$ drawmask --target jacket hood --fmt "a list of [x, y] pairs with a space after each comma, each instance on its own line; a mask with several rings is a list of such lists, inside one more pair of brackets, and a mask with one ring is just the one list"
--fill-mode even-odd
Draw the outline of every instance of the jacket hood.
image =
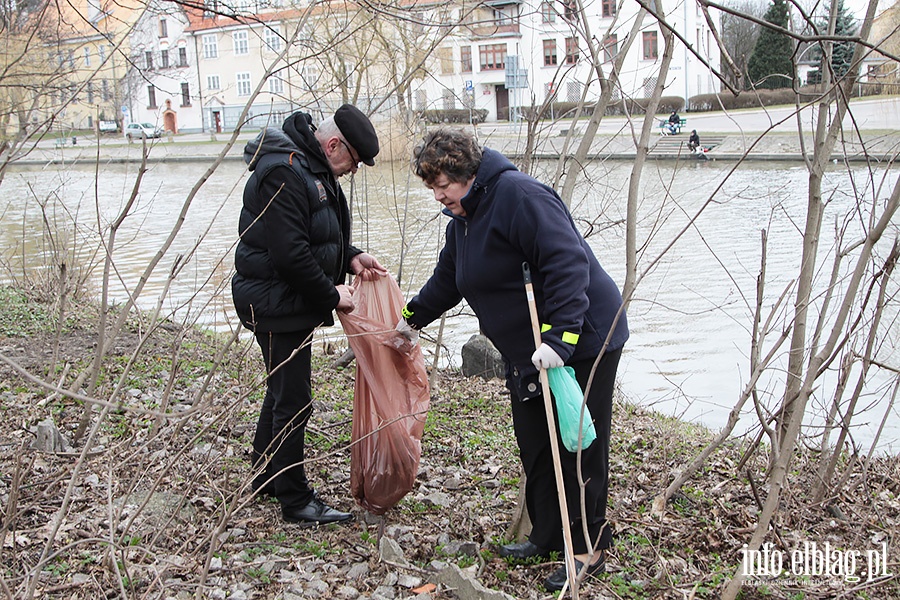
[[507, 158], [499, 152], [489, 148], [484, 148], [481, 161], [472, 186], [467, 195], [461, 200], [461, 204], [469, 217], [474, 214], [486, 188], [492, 184], [501, 173], [508, 171], [517, 171], [516, 166]]
[[314, 135], [316, 128], [312, 123], [311, 115], [301, 112], [297, 112], [288, 116], [283, 123], [282, 129], [287, 135], [308, 158], [311, 171], [319, 173], [331, 173], [331, 169], [319, 142]]
[[248, 165], [250, 172], [254, 170], [260, 158], [264, 155], [272, 153], [289, 153], [299, 151], [298, 147], [285, 132], [278, 128], [270, 127], [265, 129], [255, 138], [247, 143], [244, 149], [243, 158]]
[[286, 118], [281, 129], [270, 127], [265, 129], [253, 140], [247, 143], [244, 150], [244, 160], [252, 172], [261, 156], [271, 153], [288, 153], [300, 151], [307, 157], [312, 171], [330, 173], [330, 167], [318, 141], [314, 136], [315, 129], [310, 115], [306, 113], [296, 112]]

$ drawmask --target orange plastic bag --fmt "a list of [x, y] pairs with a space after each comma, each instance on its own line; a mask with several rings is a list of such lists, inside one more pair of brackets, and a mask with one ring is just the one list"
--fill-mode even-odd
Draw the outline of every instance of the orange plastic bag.
[[401, 317], [403, 298], [397, 283], [390, 277], [378, 277], [373, 280], [355, 279], [353, 296], [356, 306], [351, 313], [337, 312], [356, 358], [357, 370], [353, 414], [350, 485], [352, 495], [363, 508], [377, 515], [385, 513], [413, 488], [421, 453], [421, 440], [430, 399], [427, 376], [420, 347], [394, 330]]

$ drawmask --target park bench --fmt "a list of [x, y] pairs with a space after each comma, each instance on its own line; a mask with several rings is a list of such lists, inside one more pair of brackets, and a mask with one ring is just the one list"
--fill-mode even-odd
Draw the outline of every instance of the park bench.
[[[659, 125], [660, 135], [670, 135], [669, 129], [668, 127], [669, 123], [668, 119], [663, 119], [659, 121]], [[679, 134], [682, 128], [686, 126], [686, 118], [681, 118], [678, 124], [675, 125], [675, 134]]]

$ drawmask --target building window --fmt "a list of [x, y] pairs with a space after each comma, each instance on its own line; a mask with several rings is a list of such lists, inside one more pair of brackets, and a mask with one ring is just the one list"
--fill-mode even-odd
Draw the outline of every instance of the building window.
[[89, 81], [87, 84], [87, 100], [88, 104], [94, 104], [94, 91], [93, 82]]
[[279, 74], [272, 74], [267, 81], [268, 85], [268, 91], [273, 94], [279, 94], [283, 93], [284, 89], [283, 81]]
[[99, 45], [98, 50], [99, 58], [101, 63], [105, 62], [106, 58], [106, 46], [104, 45]]
[[420, 112], [426, 110], [427, 106], [427, 90], [421, 89], [416, 91], [416, 110]]
[[547, 39], [543, 41], [543, 48], [544, 66], [554, 66], [558, 64], [557, 49], [557, 44], [555, 39]]
[[516, 23], [512, 12], [515, 8], [514, 5], [513, 7], [497, 8], [493, 8], [493, 18], [495, 26], [510, 25]]
[[70, 70], [75, 68], [75, 64], [74, 51], [69, 49], [68, 54], [68, 62]]
[[658, 37], [656, 31], [643, 32], [643, 60], [656, 60], [658, 57]]
[[315, 91], [319, 76], [318, 66], [311, 62], [306, 62], [302, 68], [300, 74], [304, 89], [311, 91]]
[[461, 70], [462, 73], [471, 73], [473, 68], [472, 57], [472, 51], [471, 46], [460, 46]]
[[480, 71], [493, 70], [501, 70], [505, 69], [505, 60], [507, 52], [506, 44], [491, 44], [479, 46]]
[[566, 102], [577, 102], [581, 101], [582, 93], [582, 83], [575, 81], [568, 81], [566, 85], [567, 97]]
[[267, 49], [273, 52], [280, 52], [282, 48], [282, 39], [279, 27], [276, 26], [271, 28], [266, 28], [265, 33], [264, 42]]
[[233, 47], [235, 55], [245, 55], [249, 54], [249, 49], [248, 34], [246, 30], [233, 32]]
[[577, 17], [577, 7], [576, 0], [562, 0], [563, 8], [563, 15], [566, 20], [570, 21], [574, 21]]
[[101, 97], [102, 101], [110, 101], [110, 93], [109, 84], [108, 80], [104, 79], [102, 81]]
[[556, 11], [550, 1], [545, 1], [541, 3], [541, 7], [542, 23], [552, 23], [556, 21]]
[[169, 57], [168, 50], [161, 50], [161, 68], [168, 68], [169, 66]]
[[441, 47], [436, 49], [435, 53], [440, 66], [440, 73], [443, 75], [449, 75], [454, 73], [455, 65], [453, 59], [452, 48], [446, 47]]
[[446, 110], [453, 110], [456, 108], [455, 103], [455, 98], [454, 94], [452, 90], [444, 89], [442, 93], [443, 109]]
[[168, 37], [167, 30], [167, 22], [165, 18], [160, 18], [159, 23], [159, 37], [164, 38]]
[[91, 52], [90, 48], [85, 47], [87, 48], [84, 48], [84, 66], [86, 67], [90, 67], [91, 65]]
[[181, 83], [181, 94], [182, 98], [181, 102], [181, 106], [186, 107], [191, 106], [191, 100], [190, 96], [189, 83]]
[[617, 40], [617, 34], [612, 34], [605, 37], [603, 41], [603, 56], [604, 62], [608, 62], [614, 60], [614, 59], [618, 53]]
[[252, 94], [251, 81], [251, 74], [248, 72], [236, 73], [237, 91], [237, 96], [248, 96]]
[[207, 75], [207, 88], [210, 90], [221, 90], [220, 83], [220, 77], [217, 75]]
[[217, 39], [216, 35], [205, 35], [202, 37], [203, 55], [205, 59], [214, 59], [218, 57]]
[[186, 48], [182, 47], [178, 48], [179, 66], [182, 67], [188, 67], [187, 58], [187, 53]]
[[577, 38], [573, 37], [570, 37], [565, 39], [566, 53], [565, 60], [566, 64], [577, 64], [579, 57], [579, 52]]
[[602, 17], [611, 17], [615, 16], [617, 11], [617, 7], [616, 0], [602, 0]]
[[153, 64], [153, 55], [151, 51], [146, 51], [145, 54], [145, 68], [149, 70], [152, 70], [154, 65]]
[[148, 99], [148, 108], [157, 108], [156, 99], [156, 90], [154, 85], [147, 85]]

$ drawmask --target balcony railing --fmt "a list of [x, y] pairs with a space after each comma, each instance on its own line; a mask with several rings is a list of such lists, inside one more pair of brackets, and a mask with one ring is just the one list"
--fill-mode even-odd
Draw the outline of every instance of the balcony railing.
[[493, 23], [485, 23], [481, 24], [474, 24], [467, 27], [468, 31], [472, 37], [481, 39], [495, 37], [507, 37], [518, 36], [520, 33], [520, 28], [518, 23], [501, 24]]

